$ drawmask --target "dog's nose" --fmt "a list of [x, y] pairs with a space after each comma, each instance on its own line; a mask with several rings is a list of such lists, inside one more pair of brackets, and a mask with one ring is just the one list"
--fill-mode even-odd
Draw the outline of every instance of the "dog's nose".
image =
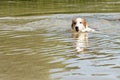
[[78, 33], [79, 30], [78, 25], [77, 27], [76, 25], [75, 29]]

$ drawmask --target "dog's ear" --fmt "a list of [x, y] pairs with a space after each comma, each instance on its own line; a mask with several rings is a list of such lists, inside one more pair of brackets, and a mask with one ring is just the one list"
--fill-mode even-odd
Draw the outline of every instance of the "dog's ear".
[[83, 24], [86, 28], [87, 27], [87, 23], [85, 19], [83, 17], [82, 20]]
[[74, 25], [76, 24], [76, 18], [73, 18], [72, 21], [71, 28], [74, 29]]

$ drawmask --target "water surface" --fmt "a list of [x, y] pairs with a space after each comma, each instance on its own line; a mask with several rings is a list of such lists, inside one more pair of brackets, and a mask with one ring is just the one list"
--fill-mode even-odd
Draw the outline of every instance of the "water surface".
[[[118, 13], [111, 13], [107, 14], [103, 13], [99, 14], [87, 14], [82, 13], [84, 14], [62, 14], [43, 16], [35, 16], [13, 17], [1, 17], [0, 20], [0, 79], [3, 80], [120, 80], [120, 34], [119, 36], [120, 30], [120, 14]], [[72, 37], [72, 33], [70, 30], [71, 21], [73, 17], [85, 17], [90, 27], [95, 29], [99, 32], [95, 33], [88, 33], [88, 46], [86, 50], [81, 52], [77, 52], [74, 47], [73, 44], [75, 40]]]
[[119, 8], [120, 6], [120, 1], [118, 0], [1, 0], [0, 3], [0, 16], [19, 16], [40, 15], [52, 14], [69, 13], [95, 13], [93, 12], [97, 13], [106, 12], [106, 13], [108, 12], [112, 13], [110, 12], [118, 12], [119, 14], [120, 10]]

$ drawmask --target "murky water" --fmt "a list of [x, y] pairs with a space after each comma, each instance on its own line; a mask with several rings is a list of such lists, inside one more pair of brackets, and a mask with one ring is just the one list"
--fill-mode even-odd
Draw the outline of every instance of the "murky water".
[[[0, 18], [0, 80], [120, 80], [120, 34], [119, 36], [120, 30], [120, 14], [113, 14], [115, 13], [107, 14], [102, 13], [100, 14], [62, 14], [43, 16], [39, 16], [17, 17], [4, 17]], [[72, 32], [70, 31], [71, 27], [71, 21], [73, 17], [85, 17], [90, 27], [95, 29], [99, 32], [95, 33], [87, 33], [88, 35], [88, 45], [85, 50], [81, 52], [76, 52], [74, 44], [76, 40], [72, 37]]]
[[70, 13], [92, 13], [96, 12], [94, 13], [107, 12], [118, 12], [119, 14], [120, 10], [120, 1], [118, 0], [1, 0], [0, 3], [0, 16], [21, 16], [38, 15], [53, 14]]

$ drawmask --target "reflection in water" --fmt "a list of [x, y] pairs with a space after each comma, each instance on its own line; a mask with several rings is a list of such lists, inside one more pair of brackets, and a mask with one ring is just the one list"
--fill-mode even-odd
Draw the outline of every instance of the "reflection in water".
[[77, 51], [78, 52], [85, 51], [87, 46], [88, 46], [88, 34], [86, 33], [72, 33], [72, 36], [74, 40], [74, 44], [75, 48]]

